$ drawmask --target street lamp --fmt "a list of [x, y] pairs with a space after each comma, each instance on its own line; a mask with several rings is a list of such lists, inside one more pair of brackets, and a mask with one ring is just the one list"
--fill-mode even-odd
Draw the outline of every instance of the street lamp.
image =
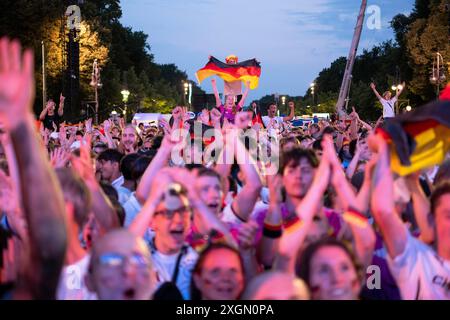
[[124, 103], [124, 109], [123, 111], [124, 120], [125, 124], [126, 122], [127, 104], [129, 95], [130, 95], [130, 91], [126, 89], [123, 89], [121, 92], [123, 100], [122, 98], [122, 100]]
[[94, 87], [95, 95], [95, 124], [98, 125], [98, 114], [99, 104], [98, 93], [98, 89], [102, 87], [100, 70], [101, 70], [98, 64], [98, 60], [94, 58], [93, 67], [93, 73], [92, 71], [90, 86]]
[[436, 54], [436, 59], [437, 60], [433, 61], [432, 74], [430, 78], [431, 83], [436, 85], [436, 93], [437, 97], [439, 97], [440, 87], [441, 83], [445, 82], [446, 78], [444, 70], [444, 61], [442, 56], [438, 51]]
[[409, 105], [406, 106], [406, 111], [409, 112], [412, 110], [412, 107]]
[[310, 87], [312, 98], [312, 102], [313, 106], [315, 102], [314, 96], [315, 90], [315, 85], [316, 85], [313, 81], [310, 85]]

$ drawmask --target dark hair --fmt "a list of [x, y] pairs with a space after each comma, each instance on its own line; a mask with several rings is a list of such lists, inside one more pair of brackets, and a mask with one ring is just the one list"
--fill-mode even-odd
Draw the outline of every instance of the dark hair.
[[314, 150], [318, 150], [322, 151], [323, 149], [321, 143], [322, 143], [322, 139], [317, 139], [319, 140], [315, 140], [312, 145], [312, 149]]
[[125, 180], [134, 180], [132, 175], [134, 162], [140, 157], [137, 153], [133, 153], [125, 156], [121, 159], [120, 166], [120, 171], [122, 174]]
[[353, 157], [355, 153], [357, 145], [357, 140], [355, 139], [353, 140], [351, 140], [349, 144], [349, 151], [352, 156]]
[[298, 258], [296, 265], [296, 272], [297, 276], [301, 278], [305, 281], [309, 288], [311, 288], [310, 278], [311, 274], [311, 264], [312, 260], [315, 255], [321, 248], [330, 246], [337, 247], [341, 249], [347, 254], [355, 268], [359, 280], [363, 280], [363, 267], [358, 261], [353, 251], [348, 248], [344, 243], [331, 237], [327, 237], [311, 244], [305, 248], [301, 255]]
[[211, 177], [215, 177], [220, 181], [218, 182], [222, 182], [222, 178], [220, 174], [214, 170], [210, 168], [202, 167], [204, 168], [199, 168], [197, 171], [197, 177], [207, 176]]
[[147, 168], [151, 162], [153, 158], [148, 156], [139, 156], [133, 163], [131, 169], [131, 174], [132, 180], [138, 180], [144, 173]]
[[327, 134], [332, 135], [334, 134], [336, 130], [332, 127], [330, 126], [326, 126], [328, 127], [325, 127], [322, 133], [323, 135]]
[[238, 256], [240, 263], [241, 268], [244, 278], [244, 284], [245, 282], [245, 276], [243, 259], [242, 258], [239, 251], [227, 244], [221, 243], [214, 243], [210, 244], [200, 253], [194, 268], [192, 272], [191, 279], [191, 284], [190, 288], [191, 294], [191, 300], [201, 300], [202, 296], [200, 291], [195, 284], [194, 277], [195, 274], [200, 274], [203, 268], [203, 264], [207, 257], [210, 253], [216, 250], [225, 249], [230, 251], [234, 253]]
[[431, 209], [431, 213], [434, 218], [435, 214], [435, 211], [441, 197], [447, 194], [450, 194], [450, 180], [445, 180], [441, 182], [440, 182], [434, 190], [431, 195], [430, 199]]
[[153, 149], [155, 149], [156, 150], [160, 148], [162, 141], [163, 137], [159, 135], [158, 135], [153, 138], [152, 150]]
[[314, 139], [312, 136], [308, 135], [301, 135], [303, 136], [299, 136], [298, 138], [301, 143], [303, 140], [310, 139]]
[[123, 156], [124, 155], [115, 149], [108, 149], [100, 153], [97, 159], [97, 160], [101, 161], [100, 160], [113, 162], [120, 163], [121, 160]]
[[280, 165], [279, 174], [283, 174], [284, 170], [289, 164], [293, 163], [294, 166], [298, 166], [302, 158], [305, 158], [308, 162], [313, 168], [317, 168], [319, 163], [315, 153], [311, 150], [298, 147], [299, 148], [294, 148], [286, 152], [281, 153]]

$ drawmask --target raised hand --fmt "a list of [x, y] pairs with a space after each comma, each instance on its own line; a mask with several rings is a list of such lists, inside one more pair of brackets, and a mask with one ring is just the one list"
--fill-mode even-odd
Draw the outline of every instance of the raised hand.
[[254, 248], [254, 243], [256, 234], [258, 230], [258, 225], [255, 221], [251, 220], [241, 225], [238, 232], [238, 241], [240, 250], [248, 250]]
[[183, 107], [177, 106], [172, 110], [172, 115], [175, 121], [176, 120], [181, 120], [182, 116], [183, 109], [181, 108]]
[[273, 174], [275, 175], [268, 175], [267, 178], [268, 183], [269, 193], [270, 202], [273, 204], [281, 204], [283, 201], [282, 193], [281, 192], [283, 185], [281, 176], [277, 174]]
[[81, 143], [80, 150], [80, 157], [72, 156], [71, 159], [71, 163], [75, 171], [79, 174], [89, 187], [96, 186], [97, 182], [95, 175], [95, 171], [91, 159], [91, 141], [90, 137], [86, 137], [85, 142]]
[[60, 107], [63, 107], [64, 105], [65, 97], [64, 97], [62, 92], [61, 91], [60, 98]]
[[105, 134], [109, 134], [111, 129], [111, 124], [110, 120], [105, 120], [103, 123], [104, 130]]
[[32, 120], [31, 108], [34, 98], [35, 93], [34, 82], [34, 61], [33, 52], [27, 49], [22, 56], [20, 43], [16, 40], [11, 41], [5, 37], [0, 40], [0, 121], [2, 121], [7, 129], [13, 129], [26, 118]]
[[92, 118], [88, 118], [90, 119], [87, 119], [85, 123], [86, 131], [87, 132], [89, 133], [92, 132]]
[[55, 148], [50, 154], [50, 161], [51, 165], [55, 168], [61, 168], [65, 167], [70, 159], [71, 156], [69, 152], [68, 152], [62, 148]]
[[370, 84], [370, 88], [373, 90], [377, 89], [376, 88], [376, 86], [373, 82]]

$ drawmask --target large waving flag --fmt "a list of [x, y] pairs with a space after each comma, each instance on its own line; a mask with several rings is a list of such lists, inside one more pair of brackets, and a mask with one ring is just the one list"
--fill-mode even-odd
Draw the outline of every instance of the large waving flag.
[[399, 175], [404, 176], [428, 167], [441, 163], [445, 158], [446, 153], [450, 150], [450, 86], [441, 94], [441, 100], [432, 102], [411, 112], [399, 115], [392, 119], [388, 119], [381, 129], [382, 134], [390, 141], [391, 155], [391, 166], [393, 171]]
[[223, 79], [225, 82], [241, 81], [245, 83], [250, 80], [250, 89], [254, 89], [258, 88], [259, 78], [261, 74], [261, 70], [260, 63], [255, 59], [248, 60], [238, 63], [232, 64], [228, 64], [221, 61], [211, 56], [207, 64], [201, 69], [196, 72], [196, 76], [200, 84], [204, 79], [205, 79], [211, 76], [216, 75]]

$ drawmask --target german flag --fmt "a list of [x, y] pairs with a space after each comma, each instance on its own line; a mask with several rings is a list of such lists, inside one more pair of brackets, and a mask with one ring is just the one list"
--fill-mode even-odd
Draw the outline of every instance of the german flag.
[[441, 163], [444, 159], [446, 154], [450, 149], [450, 100], [443, 100], [444, 95], [441, 95], [441, 100], [432, 102], [411, 112], [399, 115], [392, 119], [388, 119], [379, 131], [390, 142], [391, 156], [391, 167], [393, 171], [401, 176], [404, 176], [428, 167]]
[[197, 79], [200, 84], [205, 79], [211, 76], [216, 75], [228, 82], [236, 81], [240, 81], [244, 82], [250, 81], [250, 89], [255, 89], [258, 87], [259, 79], [261, 73], [261, 69], [260, 64], [256, 59], [247, 60], [239, 63], [233, 64], [229, 64], [222, 62], [215, 58], [211, 56], [207, 64], [201, 69], [196, 72]]

